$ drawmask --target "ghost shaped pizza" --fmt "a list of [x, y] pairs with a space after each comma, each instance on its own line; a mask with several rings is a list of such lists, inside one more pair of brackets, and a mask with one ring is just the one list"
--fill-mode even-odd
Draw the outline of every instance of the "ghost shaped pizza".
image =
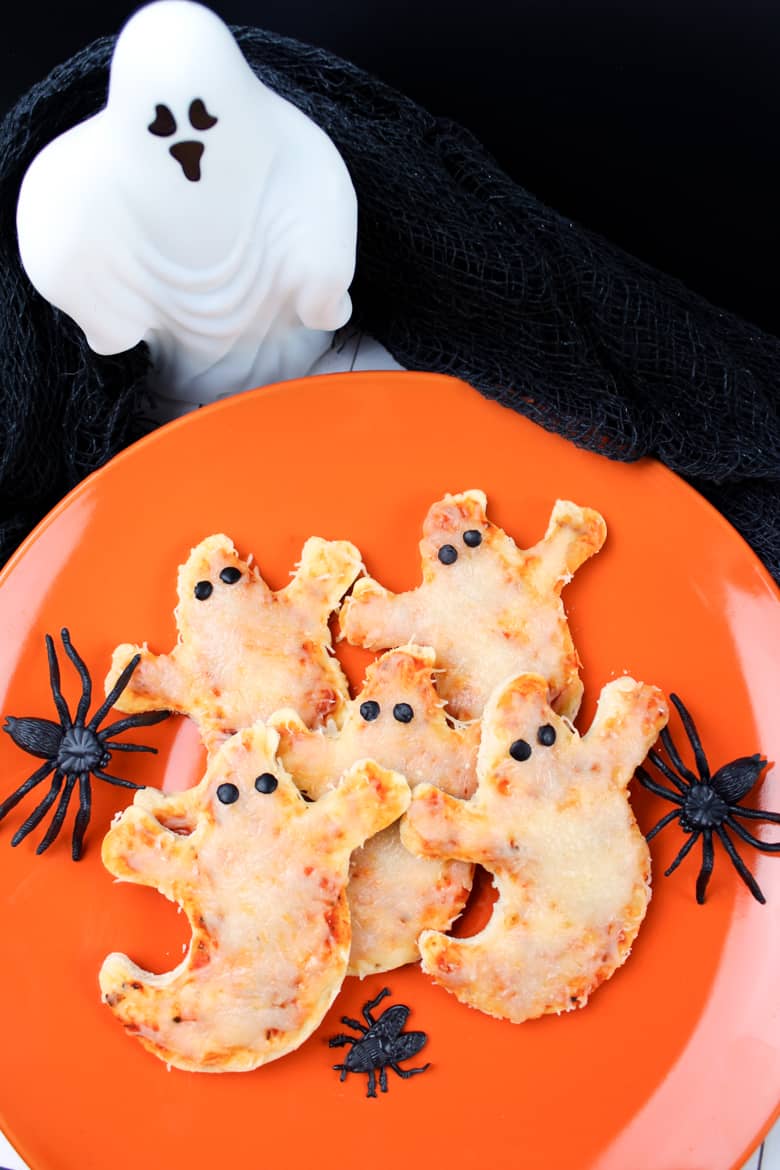
[[[294, 712], [278, 712], [269, 722], [280, 733], [280, 758], [310, 796], [317, 798], [335, 786], [341, 776], [358, 760], [369, 757], [405, 776], [411, 787], [425, 780], [460, 798], [470, 795], [476, 784], [475, 767], [479, 725], [453, 726], [444, 715], [442, 702], [432, 680], [436, 654], [430, 649], [412, 645], [384, 654], [368, 668], [361, 692], [347, 707], [342, 728], [310, 732]], [[348, 974], [363, 976], [419, 960], [417, 937], [426, 928], [446, 930], [464, 907], [472, 884], [472, 866], [463, 861], [414, 857], [401, 843], [397, 824], [371, 838], [352, 855], [348, 893], [352, 922], [352, 949]]]
[[627, 784], [668, 719], [667, 703], [659, 690], [625, 677], [604, 686], [592, 725], [582, 738], [550, 705], [546, 679], [526, 673], [498, 688], [486, 707], [477, 767], [479, 786], [471, 799], [463, 802], [428, 784], [416, 788], [401, 834], [405, 846], [423, 856], [462, 859], [483, 864], [493, 875], [499, 894], [486, 928], [470, 938], [457, 939], [426, 930], [419, 939], [423, 969], [462, 1002], [513, 1023], [585, 1005], [590, 994], [625, 961], [643, 918], [650, 895], [650, 858], [647, 845], [637, 826], [627, 796]]
[[307, 725], [321, 725], [331, 719], [339, 721], [349, 694], [346, 679], [332, 652], [328, 619], [361, 569], [361, 555], [352, 543], [311, 538], [305, 543], [297, 570], [289, 584], [278, 592], [270, 589], [254, 566], [240, 559], [230, 539], [216, 534], [199, 543], [179, 571], [176, 619], [179, 634], [177, 646], [168, 654], [156, 655], [146, 647], [123, 644], [115, 650], [106, 685], [107, 691], [133, 656], [140, 653], [141, 659], [118, 707], [132, 713], [164, 708], [191, 716], [198, 723], [204, 743], [210, 750], [229, 735], [285, 706], [295, 709]]
[[183, 961], [173, 971], [153, 975], [119, 952], [108, 955], [99, 974], [102, 997], [129, 1033], [170, 1066], [195, 1071], [247, 1071], [286, 1054], [302, 1043], [319, 1024], [341, 986], [351, 945], [346, 887], [350, 852], [402, 814], [410, 799], [404, 778], [364, 760], [347, 771], [338, 785], [315, 803], [307, 803], [277, 758], [278, 735], [260, 723], [229, 738], [213, 756], [203, 781], [195, 788], [169, 797], [149, 788], [137, 793], [133, 804], [114, 822], [103, 843], [103, 862], [120, 879], [156, 888], [185, 909], [193, 935]]
[[519, 549], [508, 535], [486, 518], [486, 498], [483, 492], [474, 490], [446, 496], [431, 507], [424, 523], [421, 549], [423, 582], [415, 589], [394, 595], [370, 577], [359, 580], [339, 615], [341, 632], [350, 643], [374, 650], [401, 645], [411, 639], [433, 647], [443, 671], [437, 686], [456, 719], [478, 718], [494, 686], [525, 670], [543, 675], [550, 684], [553, 706], [560, 714], [575, 717], [582, 695], [578, 660], [561, 598], [561, 590], [579, 566], [602, 547], [606, 533], [605, 521], [596, 511], [560, 500], [555, 504], [545, 537], [530, 549]]

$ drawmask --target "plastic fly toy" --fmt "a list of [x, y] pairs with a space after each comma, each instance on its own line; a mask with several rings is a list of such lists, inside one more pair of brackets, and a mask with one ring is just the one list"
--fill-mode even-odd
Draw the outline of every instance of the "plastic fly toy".
[[398, 1062], [415, 1056], [428, 1040], [425, 1032], [402, 1032], [411, 1009], [404, 1005], [394, 1005], [385, 1009], [378, 1019], [373, 1018], [372, 1011], [391, 992], [385, 987], [376, 997], [365, 1004], [362, 1011], [367, 1027], [354, 1019], [344, 1016], [341, 1021], [361, 1034], [356, 1037], [341, 1033], [329, 1039], [329, 1047], [352, 1046], [343, 1064], [337, 1064], [332, 1067], [341, 1071], [340, 1081], [344, 1081], [349, 1073], [368, 1073], [367, 1097], [376, 1097], [376, 1072], [379, 1071], [379, 1085], [382, 1092], [388, 1092], [387, 1067], [391, 1068], [399, 1077], [406, 1079], [426, 1071], [430, 1064], [411, 1069], [402, 1069]]

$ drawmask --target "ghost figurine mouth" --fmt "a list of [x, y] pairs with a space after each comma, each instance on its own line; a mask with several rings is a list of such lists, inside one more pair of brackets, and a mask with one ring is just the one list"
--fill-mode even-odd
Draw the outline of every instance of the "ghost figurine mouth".
[[200, 161], [204, 151], [204, 144], [195, 140], [189, 140], [176, 143], [169, 148], [169, 153], [179, 163], [186, 178], [193, 183], [201, 179]]

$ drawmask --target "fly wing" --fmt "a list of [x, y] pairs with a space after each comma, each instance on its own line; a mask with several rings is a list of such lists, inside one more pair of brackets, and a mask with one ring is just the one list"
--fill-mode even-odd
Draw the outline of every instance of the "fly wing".
[[427, 1041], [427, 1034], [423, 1032], [416, 1032], [414, 1031], [398, 1036], [393, 1045], [393, 1059], [397, 1062], [411, 1057], [415, 1055], [423, 1048]]
[[390, 1007], [385, 1010], [373, 1026], [371, 1030], [372, 1035], [379, 1040], [395, 1042], [408, 1017], [410, 1009], [404, 1005], [399, 1004]]

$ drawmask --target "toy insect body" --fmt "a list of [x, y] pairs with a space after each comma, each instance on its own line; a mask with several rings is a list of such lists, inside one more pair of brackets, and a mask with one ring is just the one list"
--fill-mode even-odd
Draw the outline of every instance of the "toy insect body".
[[365, 1004], [361, 1011], [368, 1027], [349, 1017], [342, 1017], [343, 1023], [362, 1034], [358, 1038], [341, 1033], [329, 1039], [329, 1047], [352, 1046], [343, 1064], [333, 1065], [334, 1069], [341, 1071], [340, 1081], [344, 1081], [349, 1073], [364, 1072], [368, 1074], [367, 1097], [376, 1097], [376, 1071], [379, 1070], [379, 1084], [382, 1092], [387, 1092], [387, 1066], [402, 1078], [407, 1079], [428, 1069], [429, 1063], [419, 1068], [402, 1069], [398, 1063], [417, 1054], [428, 1040], [424, 1032], [402, 1032], [411, 1009], [401, 1004], [390, 1006], [375, 1020], [371, 1011], [391, 992], [385, 987], [376, 997]]
[[704, 904], [708, 885], [714, 866], [714, 835], [720, 840], [730, 860], [755, 899], [762, 904], [766, 901], [764, 894], [735, 847], [726, 827], [747, 844], [765, 853], [780, 853], [780, 842], [767, 842], [755, 837], [735, 818], [780, 823], [780, 813], [742, 806], [740, 802], [756, 784], [768, 762], [757, 753], [731, 761], [712, 772], [692, 717], [679, 697], [671, 694], [694, 756], [697, 771], [686, 766], [668, 730], [661, 730], [661, 740], [669, 758], [670, 764], [654, 749], [647, 757], [674, 788], [668, 788], [654, 780], [644, 767], [637, 768], [637, 776], [644, 787], [677, 806], [663, 817], [645, 836], [648, 841], [675, 818], [688, 837], [671, 864], [665, 871], [665, 877], [674, 872], [700, 838], [702, 842], [702, 862], [696, 884], [696, 903]]
[[3, 729], [20, 748], [45, 762], [0, 804], [0, 821], [37, 785], [54, 773], [49, 790], [10, 840], [15, 847], [38, 825], [59, 797], [52, 820], [36, 851], [41, 855], [59, 835], [74, 790], [78, 783], [79, 805], [72, 836], [72, 856], [75, 861], [81, 857], [85, 832], [91, 815], [91, 776], [118, 787], [138, 789], [141, 785], [107, 773], [105, 769], [115, 751], [156, 753], [155, 748], [137, 744], [117, 742], [114, 737], [129, 729], [158, 723], [169, 716], [168, 710], [156, 710], [128, 716], [101, 728], [100, 724], [127, 686], [140, 660], [140, 654], [133, 657], [119, 674], [104, 701], [87, 722], [87, 715], [92, 696], [92, 683], [86, 665], [73, 646], [67, 629], [61, 629], [61, 639], [67, 656], [77, 671], [81, 684], [81, 693], [75, 715], [71, 713], [61, 691], [59, 664], [53, 640], [47, 633], [46, 642], [51, 692], [60, 722], [34, 717], [7, 717]]

